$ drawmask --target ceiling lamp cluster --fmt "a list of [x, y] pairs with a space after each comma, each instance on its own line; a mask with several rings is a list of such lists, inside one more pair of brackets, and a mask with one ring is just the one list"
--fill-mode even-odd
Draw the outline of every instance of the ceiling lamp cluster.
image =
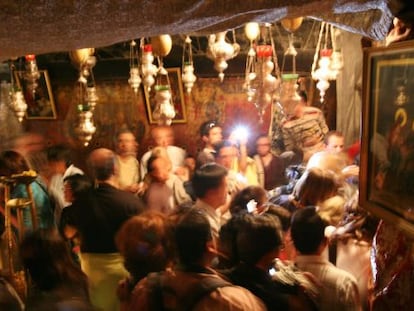
[[[320, 30], [311, 71], [312, 78], [318, 81], [316, 85], [320, 93], [320, 101], [323, 102], [326, 91], [330, 85], [329, 81], [336, 80], [337, 76], [343, 67], [342, 52], [337, 47], [337, 35], [340, 30], [335, 30], [334, 26], [328, 24], [322, 21]], [[330, 48], [328, 44], [330, 40], [331, 46]]]
[[233, 43], [228, 43], [226, 40], [226, 35], [227, 31], [214, 34], [209, 35], [208, 41], [207, 56], [213, 60], [214, 60], [214, 67], [218, 74], [220, 81], [224, 81], [224, 72], [228, 66], [227, 61], [237, 56], [240, 50], [240, 45], [236, 42], [234, 30], [233, 33]]
[[84, 146], [88, 146], [96, 130], [93, 121], [93, 112], [97, 103], [98, 99], [96, 92], [95, 81], [92, 69], [96, 64], [96, 59], [93, 48], [86, 48], [84, 49], [80, 49], [70, 52], [69, 55], [74, 65], [79, 69], [78, 88], [77, 106], [78, 116], [78, 122], [75, 128], [75, 132], [79, 141], [83, 143]]
[[244, 89], [246, 90], [248, 101], [253, 103], [258, 111], [259, 117], [259, 122], [263, 122], [263, 116], [266, 109], [272, 102], [280, 85], [280, 75], [274, 43], [271, 31], [271, 24], [265, 24], [260, 26], [256, 23], [248, 23], [245, 27], [245, 33], [250, 42], [250, 47], [247, 56]]

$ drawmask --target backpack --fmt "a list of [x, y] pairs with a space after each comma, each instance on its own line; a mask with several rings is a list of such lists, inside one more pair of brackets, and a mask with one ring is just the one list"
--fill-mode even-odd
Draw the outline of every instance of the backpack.
[[[229, 286], [234, 286], [234, 285], [220, 278], [209, 276], [202, 279], [185, 294], [185, 300], [181, 299], [178, 302], [178, 297], [174, 289], [168, 286], [163, 286], [163, 275], [160, 271], [155, 273], [150, 273], [147, 277], [148, 286], [152, 289], [150, 295], [150, 309], [158, 311], [191, 311], [201, 299], [218, 288]], [[168, 295], [171, 297], [175, 297], [178, 303], [176, 307], [171, 309], [164, 306], [164, 295]]]

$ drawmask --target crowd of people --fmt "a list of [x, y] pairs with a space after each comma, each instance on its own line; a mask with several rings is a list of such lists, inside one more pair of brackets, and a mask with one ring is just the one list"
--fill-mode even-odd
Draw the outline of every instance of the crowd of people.
[[[7, 253], [6, 236], [12, 234], [19, 246], [15, 250], [19, 259], [13, 268], [26, 271], [27, 289], [23, 295], [13, 288], [13, 275], [7, 275], [7, 258], [2, 258], [0, 309], [11, 310], [259, 310], [362, 310], [367, 308], [366, 290], [369, 276], [354, 275], [335, 265], [336, 246], [342, 232], [350, 233], [343, 224], [351, 217], [360, 215], [354, 199], [357, 195], [358, 168], [344, 151], [344, 139], [340, 132], [317, 132], [325, 138], [322, 149], [318, 138], [318, 148], [301, 150], [298, 146], [280, 154], [272, 153], [270, 136], [261, 133], [255, 140], [255, 150], [249, 151], [247, 136], [230, 136], [224, 139], [222, 126], [217, 121], [206, 121], [200, 127], [200, 138], [205, 147], [196, 155], [190, 155], [174, 144], [173, 127], [159, 125], [151, 130], [154, 147], [138, 159], [138, 144], [133, 133], [127, 130], [117, 133], [115, 150], [98, 148], [89, 153], [84, 170], [75, 166], [70, 150], [66, 145], [55, 145], [27, 151], [16, 147], [0, 152], [0, 176], [11, 176], [33, 169], [38, 173], [30, 185], [36, 209], [34, 214], [27, 209], [23, 210], [24, 232], [20, 232], [15, 211], [11, 211], [11, 230], [7, 231], [2, 217], [2, 253]], [[10, 184], [10, 198], [30, 198], [26, 185]], [[286, 174], [294, 168], [295, 174]]]

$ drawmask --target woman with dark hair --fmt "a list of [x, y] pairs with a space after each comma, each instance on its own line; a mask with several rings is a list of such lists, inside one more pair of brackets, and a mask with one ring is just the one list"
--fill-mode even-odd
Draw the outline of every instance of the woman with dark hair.
[[89, 302], [88, 281], [86, 276], [74, 262], [70, 255], [67, 245], [56, 229], [40, 229], [29, 233], [23, 239], [20, 245], [20, 255], [24, 266], [28, 271], [30, 283], [28, 285], [28, 295], [26, 306], [26, 311], [49, 310], [93, 310]]
[[[66, 201], [71, 203], [81, 197], [87, 195], [92, 188], [93, 184], [91, 180], [88, 176], [81, 174], [76, 174], [68, 176], [64, 180], [64, 190], [63, 188], [65, 202]], [[62, 212], [60, 225], [60, 229], [64, 237], [68, 239], [72, 239], [76, 234], [76, 229], [70, 225], [73, 224], [73, 216], [71, 212], [71, 207], [67, 206]]]
[[[32, 192], [36, 211], [37, 221], [39, 228], [50, 228], [55, 226], [53, 211], [51, 205], [50, 199], [48, 195], [46, 187], [39, 176], [29, 185]], [[31, 170], [25, 158], [20, 154], [11, 150], [0, 152], [0, 176], [5, 176], [9, 177]], [[15, 185], [11, 186], [10, 198], [29, 198], [26, 185], [22, 183], [18, 183]], [[26, 208], [23, 211], [23, 221], [26, 230], [32, 230], [33, 228], [30, 210]]]
[[121, 311], [126, 310], [130, 310], [130, 304], [131, 294], [136, 284], [150, 272], [158, 272], [162, 271], [172, 263], [172, 252], [169, 221], [165, 215], [161, 213], [153, 211], [147, 211], [126, 221], [118, 232], [115, 239], [117, 247], [124, 258], [124, 265], [130, 274], [130, 276], [119, 284], [118, 291], [118, 296], [121, 302]]
[[[69, 205], [62, 210], [61, 219], [59, 225], [59, 229], [63, 237], [68, 240], [68, 244], [72, 251], [73, 257], [75, 261], [79, 262], [79, 247], [80, 241], [79, 236], [77, 230], [74, 225], [76, 221], [73, 209], [71, 205]], [[90, 192], [93, 187], [93, 184], [91, 180], [88, 176], [81, 174], [75, 174], [69, 176], [64, 179], [63, 183], [64, 187], [63, 191], [64, 195], [64, 200], [71, 203], [80, 198], [85, 196], [89, 196]]]
[[235, 194], [229, 205], [229, 210], [233, 216], [237, 214], [251, 212], [259, 213], [263, 211], [266, 207], [267, 200], [267, 193], [265, 189], [260, 186], [247, 186]]

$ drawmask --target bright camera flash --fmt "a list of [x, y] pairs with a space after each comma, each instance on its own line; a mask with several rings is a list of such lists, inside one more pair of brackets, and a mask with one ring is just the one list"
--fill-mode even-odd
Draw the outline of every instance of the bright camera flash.
[[233, 130], [232, 134], [238, 139], [245, 138], [245, 140], [248, 136], [248, 131], [246, 127], [244, 126], [238, 126]]

